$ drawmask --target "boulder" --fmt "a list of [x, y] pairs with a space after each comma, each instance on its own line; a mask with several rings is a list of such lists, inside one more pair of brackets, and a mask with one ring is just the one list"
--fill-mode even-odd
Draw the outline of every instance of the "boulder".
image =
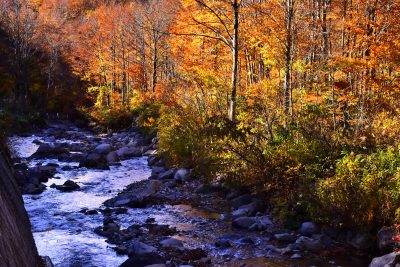
[[324, 247], [324, 246], [321, 241], [317, 239], [313, 239], [305, 236], [300, 236], [296, 241], [295, 243], [297, 248], [301, 250], [306, 250], [308, 251], [317, 252], [323, 249]]
[[53, 146], [52, 148], [49, 144], [45, 143], [41, 143], [38, 148], [34, 154], [34, 155], [41, 156], [45, 156], [51, 154], [53, 150]]
[[102, 144], [98, 145], [95, 149], [95, 153], [100, 154], [107, 154], [112, 151], [111, 150], [112, 148], [110, 144]]
[[272, 224], [273, 224], [269, 216], [262, 216], [260, 217], [255, 217], [257, 218], [256, 223], [255, 223], [248, 229], [251, 230], [256, 230], [260, 231], [268, 229]]
[[35, 195], [40, 194], [46, 189], [46, 186], [43, 184], [27, 184], [22, 187], [22, 193], [25, 194]]
[[116, 151], [111, 151], [113, 152], [109, 152], [106, 157], [107, 163], [110, 165], [117, 163], [119, 160], [119, 159], [118, 155]]
[[85, 149], [85, 147], [83, 143], [73, 143], [69, 145], [69, 150], [73, 152], [83, 152]]
[[49, 178], [51, 178], [56, 172], [57, 168], [53, 166], [36, 166], [38, 167], [29, 168], [25, 173], [26, 178], [29, 182], [34, 183], [47, 182]]
[[120, 267], [144, 267], [150, 265], [159, 264], [163, 264], [166, 262], [165, 261], [161, 256], [156, 253], [148, 253], [138, 256], [130, 257], [130, 258], [120, 265]]
[[98, 169], [109, 169], [108, 165], [106, 164], [106, 160], [100, 154], [96, 153], [90, 153], [90, 154], [86, 156], [83, 160], [80, 161], [79, 167], [84, 167]]
[[374, 258], [370, 264], [369, 267], [393, 267], [398, 266], [398, 265], [400, 262], [400, 252], [392, 252], [392, 253], [384, 255], [384, 256]]
[[176, 171], [174, 175], [174, 179], [180, 181], [187, 181], [191, 179], [191, 172], [189, 170], [182, 168]]
[[318, 227], [312, 222], [303, 222], [300, 228], [300, 233], [305, 236], [307, 236], [309, 237], [318, 232]]
[[183, 242], [180, 240], [173, 238], [167, 238], [169, 239], [162, 240], [160, 243], [161, 246], [165, 248], [183, 248]]
[[138, 241], [137, 240], [133, 240], [128, 246], [127, 251], [129, 256], [139, 256], [150, 253], [153, 253], [157, 251], [158, 250], [154, 247]]
[[262, 202], [258, 200], [254, 200], [254, 201], [246, 205], [241, 206], [236, 210], [232, 212], [232, 215], [235, 216], [252, 216], [256, 215], [256, 213], [262, 210]]
[[119, 158], [124, 159], [126, 159], [134, 157], [138, 157], [142, 156], [142, 153], [140, 149], [135, 147], [122, 147], [116, 151]]
[[36, 139], [32, 141], [32, 143], [37, 145], [41, 145], [43, 142], [37, 139]]
[[70, 180], [67, 180], [63, 185], [59, 185], [55, 186], [56, 189], [62, 191], [62, 192], [66, 192], [73, 191], [80, 188], [80, 186], [76, 183]]
[[254, 225], [257, 221], [255, 217], [238, 217], [240, 218], [236, 218], [232, 223], [232, 226], [236, 228], [243, 229], [250, 229], [250, 227]]
[[39, 158], [46, 157], [53, 158], [64, 153], [68, 153], [68, 151], [64, 145], [57, 144], [56, 146], [50, 146], [52, 145], [45, 143], [41, 143], [43, 144], [40, 144], [37, 150], [31, 157], [34, 158]]
[[108, 200], [104, 203], [107, 206], [112, 206], [116, 207], [127, 206], [134, 208], [138, 208], [143, 207], [148, 203], [149, 198], [153, 195], [158, 192], [162, 185], [162, 181], [154, 180], [149, 180], [147, 184], [143, 189], [139, 189], [135, 192], [123, 193], [112, 199]]

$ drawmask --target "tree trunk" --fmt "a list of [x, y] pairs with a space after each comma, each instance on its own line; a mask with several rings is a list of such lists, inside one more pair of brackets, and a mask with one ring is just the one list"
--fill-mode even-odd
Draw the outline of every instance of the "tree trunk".
[[292, 30], [293, 14], [293, 10], [294, 0], [286, 0], [286, 28], [287, 34], [286, 32], [285, 57], [285, 66], [284, 89], [284, 111], [286, 115], [289, 115], [291, 98], [291, 65], [292, 57], [291, 53], [292, 49]]
[[232, 54], [233, 58], [232, 67], [232, 79], [231, 96], [230, 103], [229, 118], [232, 122], [236, 120], [236, 103], [237, 91], [238, 69], [238, 57], [239, 47], [238, 43], [239, 33], [239, 5], [238, 0], [235, 0], [232, 6], [233, 7], [234, 15], [234, 21], [232, 45]]
[[153, 33], [153, 41], [154, 49], [153, 60], [152, 77], [152, 93], [154, 94], [156, 89], [157, 79], [157, 74], [158, 56], [158, 52], [157, 41], [156, 32], [154, 28]]

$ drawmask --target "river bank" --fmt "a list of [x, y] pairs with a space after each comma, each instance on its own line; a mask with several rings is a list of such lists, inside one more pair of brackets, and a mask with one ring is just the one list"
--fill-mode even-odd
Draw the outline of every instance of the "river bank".
[[[151, 264], [206, 266], [316, 266], [367, 266], [371, 257], [361, 253], [347, 242], [339, 242], [347, 232], [336, 231], [307, 222], [297, 231], [290, 231], [275, 223], [266, 205], [260, 199], [245, 192], [232, 191], [217, 183], [206, 186], [202, 178], [192, 176], [190, 170], [167, 168], [162, 159], [156, 156], [157, 140], [133, 131], [104, 135], [97, 135], [68, 123], [56, 123], [34, 136], [10, 138], [10, 143], [16, 152], [16, 166], [20, 174], [18, 181], [25, 194], [25, 204], [32, 222], [34, 235], [39, 251], [46, 251], [57, 266], [145, 266]], [[354, 236], [351, 240], [356, 244], [358, 237]]]

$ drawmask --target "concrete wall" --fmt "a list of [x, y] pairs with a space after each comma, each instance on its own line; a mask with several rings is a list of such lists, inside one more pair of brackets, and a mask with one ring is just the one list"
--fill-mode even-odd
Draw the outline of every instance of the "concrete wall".
[[13, 170], [8, 151], [3, 144], [0, 143], [0, 267], [37, 267], [42, 266], [41, 260], [38, 254], [31, 231], [31, 227], [28, 216], [24, 207], [22, 198], [18, 187], [13, 176], [14, 171]]

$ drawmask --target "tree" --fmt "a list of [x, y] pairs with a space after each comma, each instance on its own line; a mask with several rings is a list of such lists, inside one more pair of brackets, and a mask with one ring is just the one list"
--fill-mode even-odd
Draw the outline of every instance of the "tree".
[[25, 112], [27, 108], [29, 97], [30, 75], [30, 70], [33, 57], [36, 51], [35, 43], [37, 35], [38, 14], [28, 0], [2, 0], [0, 3], [0, 11], [1, 15], [0, 22], [1, 27], [5, 30], [9, 37], [13, 50], [13, 55], [11, 65], [13, 70], [14, 82], [14, 100], [21, 111]]
[[231, 80], [231, 87], [229, 109], [229, 119], [235, 122], [236, 118], [237, 92], [239, 68], [239, 57], [240, 43], [239, 39], [240, 25], [240, 11], [243, 4], [241, 0], [214, 1], [208, 0], [183, 0], [183, 8], [180, 13], [181, 19], [191, 21], [179, 26], [174, 34], [185, 36], [192, 36], [209, 38], [224, 43], [231, 51], [232, 57]]

